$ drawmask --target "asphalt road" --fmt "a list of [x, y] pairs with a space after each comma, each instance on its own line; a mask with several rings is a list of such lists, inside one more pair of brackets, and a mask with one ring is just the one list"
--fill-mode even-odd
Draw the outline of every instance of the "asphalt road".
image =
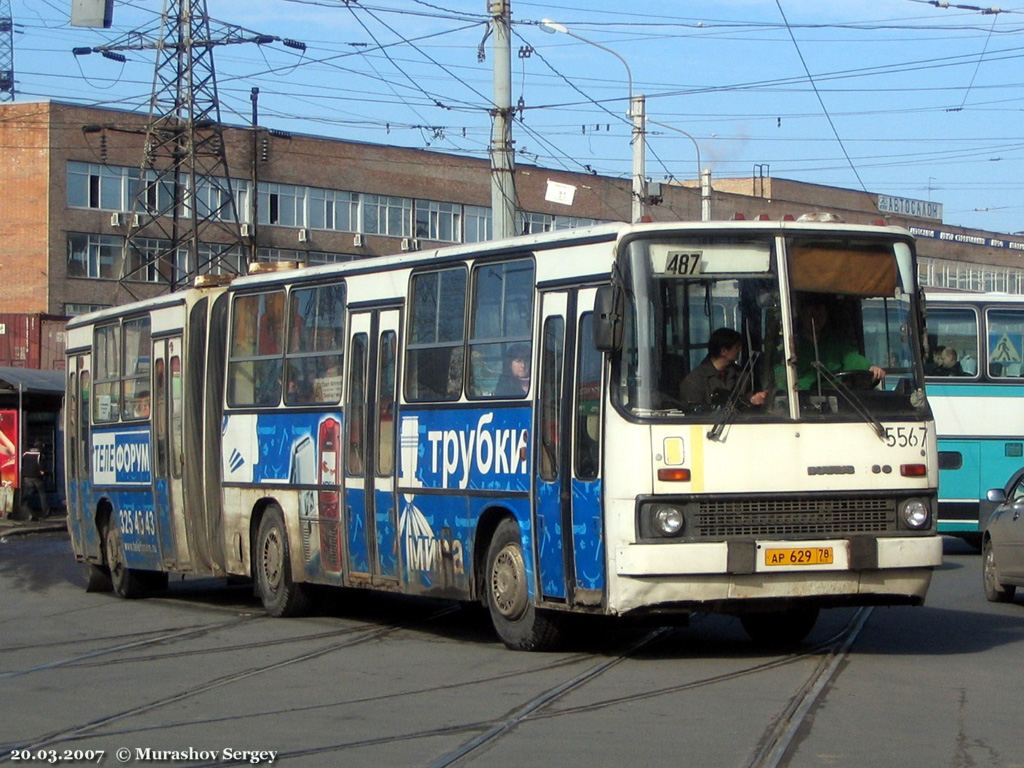
[[979, 557], [951, 539], [925, 607], [826, 611], [801, 652], [781, 655], [753, 648], [735, 619], [696, 615], [689, 625], [663, 628], [600, 620], [580, 623], [568, 647], [557, 653], [514, 653], [495, 640], [484, 613], [447, 603], [341, 591], [325, 595], [316, 616], [293, 620], [267, 619], [247, 588], [210, 580], [177, 581], [162, 597], [131, 601], [85, 592], [84, 571], [73, 561], [65, 535], [43, 534], [0, 541], [0, 762], [28, 764], [183, 765], [281, 764], [289, 766], [629, 766], [858, 766], [1024, 768], [1021, 703], [1024, 686], [1024, 597], [1005, 605], [988, 604], [982, 594]]

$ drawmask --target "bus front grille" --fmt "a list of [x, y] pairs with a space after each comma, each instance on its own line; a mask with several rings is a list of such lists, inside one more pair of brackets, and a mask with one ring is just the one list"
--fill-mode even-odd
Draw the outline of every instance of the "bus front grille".
[[698, 503], [695, 517], [696, 527], [690, 529], [691, 536], [699, 539], [750, 536], [758, 537], [827, 536], [861, 533], [882, 533], [896, 530], [896, 505], [893, 500], [884, 498], [826, 498], [828, 499], [736, 500], [703, 501]]

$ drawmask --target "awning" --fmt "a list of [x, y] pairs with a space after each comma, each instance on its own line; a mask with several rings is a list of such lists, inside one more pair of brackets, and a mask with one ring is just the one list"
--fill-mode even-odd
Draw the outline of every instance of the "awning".
[[21, 391], [26, 394], [63, 395], [65, 388], [65, 371], [42, 370], [14, 367], [0, 367], [0, 394], [15, 394]]

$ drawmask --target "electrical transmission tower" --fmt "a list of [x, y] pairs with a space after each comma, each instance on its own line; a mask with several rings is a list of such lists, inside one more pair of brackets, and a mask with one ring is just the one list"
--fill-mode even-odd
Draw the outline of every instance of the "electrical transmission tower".
[[0, 101], [14, 101], [15, 87], [14, 74], [13, 18], [12, 18], [9, 0], [0, 0]]
[[[122, 51], [155, 49], [157, 58], [142, 160], [133, 211], [129, 212], [120, 283], [133, 296], [131, 281], [161, 279], [173, 290], [190, 283], [198, 274], [215, 273], [237, 274], [244, 269], [246, 258], [252, 259], [241, 232], [241, 221], [228, 167], [220, 115], [213, 55], [214, 47], [240, 43], [266, 44], [282, 39], [218, 22], [217, 38], [212, 37], [205, 0], [165, 0], [159, 36], [153, 40], [150, 33], [138, 30], [111, 44], [74, 50], [75, 55], [97, 52], [110, 59], [125, 61]], [[285, 39], [284, 44], [304, 51], [304, 44]]]

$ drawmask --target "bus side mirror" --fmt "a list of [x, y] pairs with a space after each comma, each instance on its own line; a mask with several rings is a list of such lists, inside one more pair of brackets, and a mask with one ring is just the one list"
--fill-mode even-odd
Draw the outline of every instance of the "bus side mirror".
[[622, 292], [614, 286], [600, 286], [597, 290], [595, 301], [595, 320], [594, 333], [595, 345], [598, 350], [605, 352], [610, 352], [620, 349], [622, 337]]

